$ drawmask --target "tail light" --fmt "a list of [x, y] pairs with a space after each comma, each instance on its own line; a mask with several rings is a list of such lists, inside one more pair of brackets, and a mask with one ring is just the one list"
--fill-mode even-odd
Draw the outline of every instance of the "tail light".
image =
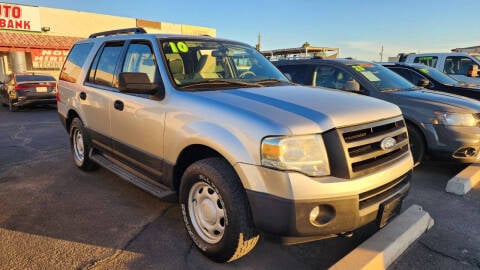
[[14, 91], [19, 91], [26, 90], [32, 87], [29, 85], [16, 85], [14, 89], [16, 90]]
[[59, 102], [60, 102], [60, 97], [58, 89], [58, 82], [55, 86], [55, 93], [56, 101]]

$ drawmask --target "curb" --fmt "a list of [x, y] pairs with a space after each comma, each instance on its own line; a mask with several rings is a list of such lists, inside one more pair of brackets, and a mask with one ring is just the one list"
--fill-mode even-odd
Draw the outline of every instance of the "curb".
[[446, 191], [458, 195], [464, 195], [470, 191], [472, 187], [473, 187], [480, 183], [480, 164], [472, 164], [463, 170], [447, 182]]
[[397, 217], [390, 223], [344, 257], [330, 268], [330, 270], [357, 269], [386, 269], [392, 263], [418, 238], [425, 232], [433, 226], [434, 222], [429, 213], [423, 210], [421, 206], [413, 205]]

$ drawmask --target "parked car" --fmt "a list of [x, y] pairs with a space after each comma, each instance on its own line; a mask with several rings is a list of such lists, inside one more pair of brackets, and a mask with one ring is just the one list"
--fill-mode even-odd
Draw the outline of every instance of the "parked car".
[[0, 98], [3, 106], [8, 106], [10, 111], [13, 112], [20, 107], [29, 105], [52, 104], [56, 103], [55, 93], [56, 79], [51, 75], [35, 73], [12, 73], [6, 77], [5, 81], [0, 86]]
[[431, 67], [421, 64], [413, 64], [403, 63], [382, 63], [383, 66], [386, 67], [400, 75], [415, 85], [427, 88], [427, 89], [455, 94], [468, 97], [475, 99], [480, 100], [480, 86], [478, 85], [463, 83]]
[[478, 77], [478, 67], [480, 67], [480, 55], [472, 55], [460, 52], [453, 52], [451, 53], [433, 53], [411, 54], [401, 58], [400, 62], [413, 63], [421, 63], [432, 67], [451, 76], [460, 81], [468, 83], [480, 85], [480, 77]]
[[467, 163], [478, 162], [480, 155], [480, 103], [475, 100], [456, 95], [427, 90], [412, 84], [396, 73], [378, 64], [361, 61], [345, 59], [328, 60], [316, 59], [294, 61], [290, 60], [274, 62], [279, 69], [290, 76], [293, 82], [306, 85], [331, 88], [353, 92], [377, 98], [394, 103], [400, 107], [407, 123], [412, 151], [415, 163], [419, 164], [427, 153], [433, 158], [444, 159], [451, 159]]
[[203, 36], [162, 35], [146, 34], [140, 27], [93, 34], [88, 39], [77, 42], [71, 50], [62, 69], [58, 85], [58, 111], [63, 124], [69, 132], [74, 163], [82, 170], [92, 170], [99, 164], [161, 199], [178, 195], [187, 232], [200, 251], [213, 260], [221, 262], [236, 260], [251, 251], [259, 239], [258, 229], [282, 237], [291, 243], [317, 240], [322, 238], [348, 234], [363, 225], [374, 222], [381, 228], [398, 212], [402, 201], [409, 189], [413, 163], [408, 144], [407, 130], [399, 108], [393, 104], [372, 98], [294, 85], [262, 55], [254, 48], [243, 43]]

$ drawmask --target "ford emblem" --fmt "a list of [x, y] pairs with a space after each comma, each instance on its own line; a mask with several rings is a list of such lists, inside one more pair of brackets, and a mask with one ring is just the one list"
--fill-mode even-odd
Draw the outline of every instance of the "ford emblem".
[[383, 150], [389, 150], [393, 148], [396, 144], [397, 143], [395, 139], [391, 137], [387, 137], [382, 140], [380, 146]]

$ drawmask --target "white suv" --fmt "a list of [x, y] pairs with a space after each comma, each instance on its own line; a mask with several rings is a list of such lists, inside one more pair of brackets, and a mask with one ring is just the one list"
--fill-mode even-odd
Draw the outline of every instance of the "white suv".
[[334, 91], [322, 91], [292, 84], [262, 55], [250, 45], [210, 37], [144, 34], [143, 29], [129, 29], [94, 34], [88, 39], [76, 42], [66, 60], [58, 84], [58, 113], [70, 136], [74, 162], [81, 169], [90, 170], [100, 165], [161, 199], [178, 195], [187, 231], [198, 248], [211, 259], [221, 262], [236, 260], [251, 251], [259, 239], [258, 229], [282, 237], [295, 243], [347, 234], [365, 224], [375, 222], [381, 228], [398, 213], [402, 200], [407, 195], [413, 165], [405, 123], [399, 107], [373, 98]]

